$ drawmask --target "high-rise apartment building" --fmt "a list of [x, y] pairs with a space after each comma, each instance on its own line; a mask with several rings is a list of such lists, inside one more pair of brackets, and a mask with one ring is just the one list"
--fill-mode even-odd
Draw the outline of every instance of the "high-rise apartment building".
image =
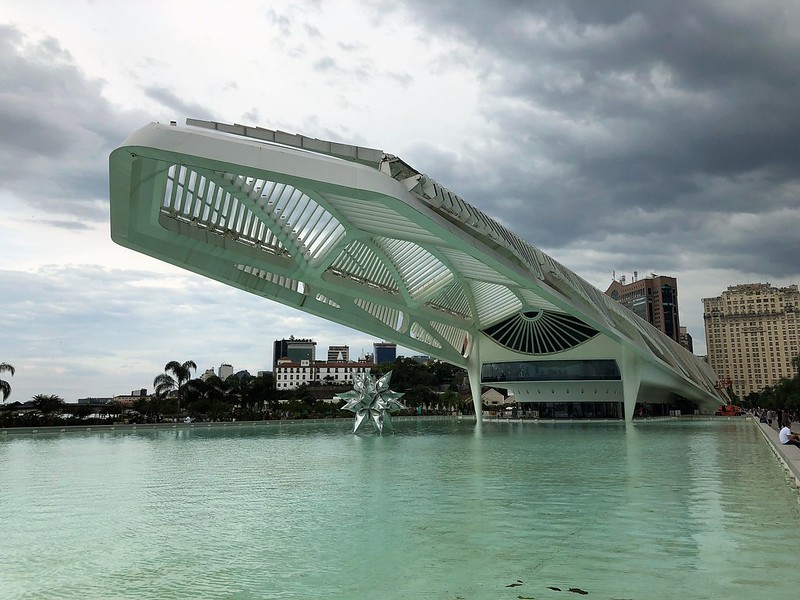
[[633, 281], [626, 283], [625, 276], [613, 281], [605, 293], [620, 302], [640, 317], [680, 344], [680, 326], [679, 319], [677, 282], [675, 278], [653, 274], [649, 277], [639, 279], [635, 271]]
[[679, 331], [679, 342], [683, 347], [687, 349], [691, 352], [693, 352], [693, 338], [688, 332], [687, 328], [683, 326], [680, 326]]
[[329, 346], [327, 358], [328, 362], [349, 362], [349, 346], [345, 345], [333, 345]]
[[275, 340], [273, 348], [273, 372], [280, 359], [288, 359], [293, 362], [301, 362], [302, 360], [315, 361], [315, 356], [316, 342], [310, 339], [297, 339], [292, 336], [289, 339]]
[[233, 366], [227, 363], [224, 363], [219, 366], [218, 372], [218, 376], [223, 382], [229, 377], [233, 375], [234, 371]]
[[717, 373], [721, 381], [730, 386], [737, 395], [742, 398], [767, 386], [776, 384], [781, 378], [795, 376], [792, 359], [798, 355], [798, 329], [800, 325], [800, 295], [797, 284], [782, 288], [772, 287], [768, 282], [730, 286], [720, 297], [703, 299], [705, 332], [709, 364]]

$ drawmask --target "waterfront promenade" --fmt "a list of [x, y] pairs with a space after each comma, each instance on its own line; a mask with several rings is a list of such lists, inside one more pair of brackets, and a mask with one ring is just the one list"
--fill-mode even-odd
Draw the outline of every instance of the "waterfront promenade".
[[788, 472], [794, 479], [795, 484], [800, 490], [800, 448], [792, 445], [782, 445], [779, 440], [777, 431], [767, 424], [756, 421], [755, 422], [780, 461]]

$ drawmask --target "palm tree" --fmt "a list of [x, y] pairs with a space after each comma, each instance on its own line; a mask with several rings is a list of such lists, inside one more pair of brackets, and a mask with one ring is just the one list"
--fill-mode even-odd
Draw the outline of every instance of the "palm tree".
[[189, 360], [181, 364], [176, 361], [171, 361], [166, 364], [164, 370], [166, 372], [155, 377], [153, 384], [156, 397], [162, 397], [170, 393], [175, 392], [178, 398], [179, 406], [183, 406], [184, 402], [184, 397], [185, 385], [191, 378], [192, 370], [196, 371], [197, 367], [193, 361]]
[[[11, 385], [6, 381], [0, 378], [0, 391], [2, 394], [4, 404], [11, 392]], [[15, 373], [15, 370], [13, 366], [7, 363], [3, 362], [0, 365], [0, 374], [4, 371], [9, 371], [12, 377]]]
[[224, 382], [216, 374], [204, 379], [193, 379], [187, 387], [187, 408], [193, 416], [207, 417], [213, 420], [219, 420], [230, 417], [232, 412], [236, 394], [236, 390], [230, 386], [231, 381], [237, 379], [229, 377]]
[[37, 394], [32, 399], [35, 407], [47, 416], [49, 416], [56, 412], [60, 412], [64, 407], [64, 400], [56, 395]]

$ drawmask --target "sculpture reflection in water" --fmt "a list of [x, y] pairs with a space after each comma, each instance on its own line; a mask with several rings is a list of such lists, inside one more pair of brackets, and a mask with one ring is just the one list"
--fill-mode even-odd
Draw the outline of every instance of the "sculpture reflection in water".
[[383, 433], [385, 428], [388, 432], [393, 430], [390, 413], [406, 408], [399, 400], [403, 393], [392, 392], [389, 388], [389, 384], [392, 372], [390, 371], [377, 380], [369, 373], [359, 374], [354, 374], [354, 390], [343, 394], [337, 394], [335, 398], [343, 400], [347, 403], [341, 408], [355, 413], [355, 421], [353, 433], [357, 433], [366, 420], [372, 422], [379, 433]]

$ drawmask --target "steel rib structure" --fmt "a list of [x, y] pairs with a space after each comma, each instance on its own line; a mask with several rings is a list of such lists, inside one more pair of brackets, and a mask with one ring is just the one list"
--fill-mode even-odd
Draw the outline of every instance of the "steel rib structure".
[[[636, 402], [666, 402], [677, 396], [693, 401], [701, 410], [710, 410], [719, 403], [714, 372], [705, 363], [519, 236], [397, 157], [377, 150], [263, 129], [190, 119], [185, 126], [151, 124], [137, 131], [110, 155], [111, 236], [121, 245], [263, 297], [367, 333], [468, 369], [474, 404], [479, 410], [481, 383], [509, 389], [521, 401], [551, 400], [623, 402], [625, 419], [631, 419]], [[580, 376], [557, 377], [566, 364]], [[495, 365], [503, 365], [503, 378], [491, 376]], [[518, 376], [505, 377], [516, 362], [520, 367]], [[605, 374], [594, 377], [599, 360]]]

